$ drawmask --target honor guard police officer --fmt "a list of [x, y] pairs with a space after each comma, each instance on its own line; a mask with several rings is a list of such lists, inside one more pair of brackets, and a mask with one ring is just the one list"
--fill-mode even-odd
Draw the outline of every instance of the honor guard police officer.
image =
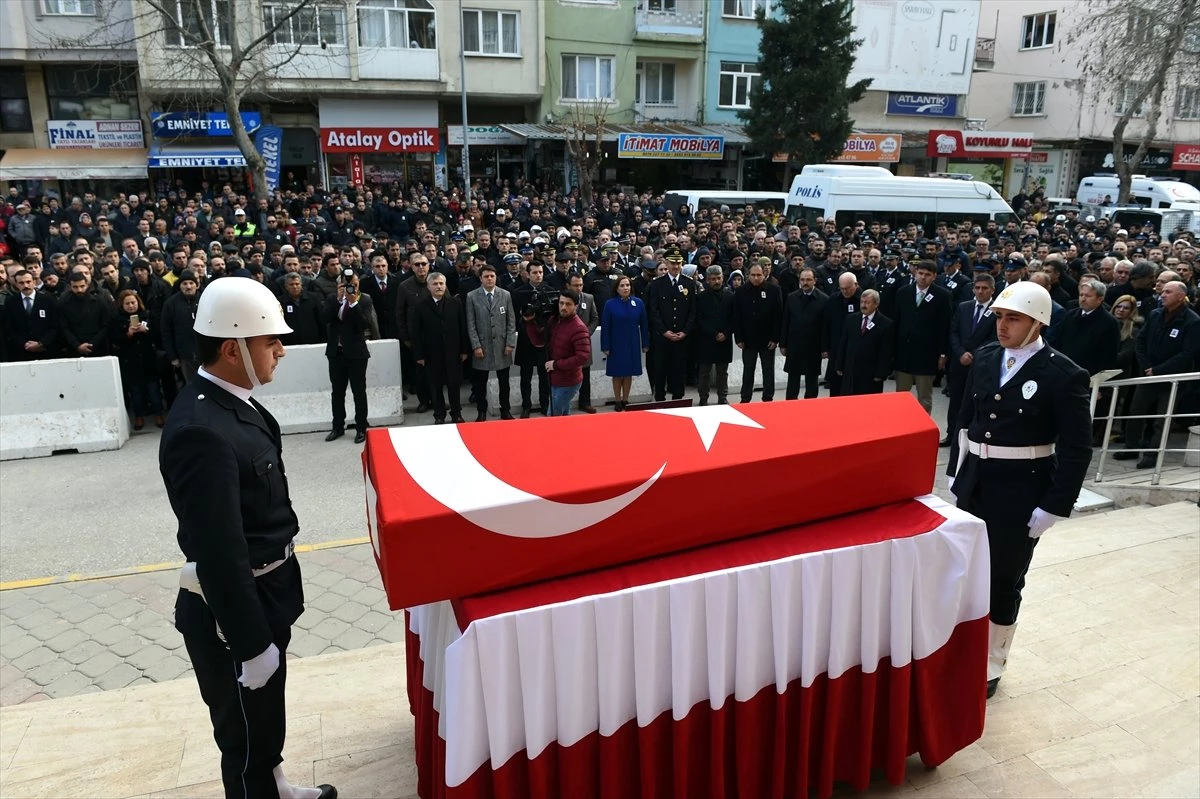
[[187, 560], [176, 604], [176, 626], [183, 636], [221, 753], [222, 777], [226, 799], [336, 799], [333, 786], [292, 787], [281, 770], [285, 731], [285, 654], [293, 624], [303, 610], [302, 576], [292, 550], [299, 523], [292, 508], [281, 455], [280, 427], [270, 413], [251, 397], [254, 389], [271, 380], [284, 350], [279, 337], [290, 332], [278, 301], [267, 287], [252, 279], [231, 277], [212, 282], [199, 298], [194, 326], [199, 367], [195, 377], [180, 393], [169, 414], [159, 450], [160, 469], [178, 525], [177, 540]]
[[968, 377], [948, 467], [950, 486], [959, 507], [986, 521], [991, 559], [991, 585], [987, 697], [994, 695], [1014, 636], [1024, 581], [1039, 537], [1057, 521], [1069, 516], [1082, 486], [1091, 456], [1091, 421], [1089, 405], [1089, 373], [1046, 344], [1040, 333], [1050, 322], [1052, 305], [1049, 293], [1036, 283], [1022, 281], [1006, 288], [992, 304], [998, 341], [978, 350]]

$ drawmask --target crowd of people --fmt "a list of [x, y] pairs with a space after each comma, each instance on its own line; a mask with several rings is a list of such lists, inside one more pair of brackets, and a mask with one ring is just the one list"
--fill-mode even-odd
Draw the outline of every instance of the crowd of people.
[[[25, 197], [13, 188], [0, 210], [8, 252], [0, 261], [0, 357], [8, 361], [117, 355], [135, 428], [156, 422], [197, 367], [192, 325], [199, 296], [212, 281], [235, 275], [259, 280], [278, 296], [291, 332], [283, 344], [326, 344], [333, 398], [330, 440], [345, 433], [345, 389], [351, 389], [359, 438], [367, 426], [365, 379], [370, 339], [399, 340], [404, 388], [438, 422], [463, 420], [460, 390], [466, 383], [480, 422], [488, 416], [488, 377], [497, 374], [500, 418], [578, 409], [592, 413], [589, 370], [600, 361], [589, 342], [597, 328], [618, 412], [628, 404], [633, 379], [646, 371], [655, 400], [678, 399], [694, 384], [701, 404], [728, 402], [728, 367], [736, 355], [744, 368], [739, 400], [749, 401], [760, 369], [763, 401], [775, 399], [776, 349], [782, 356], [787, 398], [880, 392], [889, 377], [931, 412], [935, 387], [951, 396], [945, 443], [949, 444], [974, 351], [995, 337], [989, 303], [1008, 285], [1027, 280], [1042, 284], [1055, 302], [1047, 340], [1090, 372], [1119, 367], [1126, 377], [1195, 371], [1200, 350], [1200, 317], [1196, 315], [1197, 241], [1189, 231], [1120, 230], [1104, 219], [1038, 212], [1010, 221], [947, 219], [925, 227], [870, 218], [789, 222], [765, 207], [667, 209], [662, 194], [606, 190], [587, 208], [577, 194], [504, 181], [442, 192], [424, 186], [350, 187], [334, 192], [299, 185], [257, 201], [222, 185], [158, 197]], [[1160, 411], [1167, 395], [1158, 386], [1122, 394], [1123, 413], [1148, 416]], [[1138, 419], [1125, 426], [1126, 447], [1150, 447], [1153, 426]], [[520, 372], [520, 409], [511, 406], [508, 385], [512, 368]]]

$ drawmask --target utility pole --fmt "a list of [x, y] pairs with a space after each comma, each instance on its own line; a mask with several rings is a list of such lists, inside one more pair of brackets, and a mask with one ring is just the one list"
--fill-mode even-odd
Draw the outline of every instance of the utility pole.
[[469, 207], [471, 185], [469, 159], [467, 93], [465, 63], [465, 25], [463, 21], [463, 9], [462, 0], [458, 0], [458, 11], [460, 27], [460, 78], [461, 100], [462, 130], [462, 146], [461, 153], [462, 173], [464, 181], [464, 205]]

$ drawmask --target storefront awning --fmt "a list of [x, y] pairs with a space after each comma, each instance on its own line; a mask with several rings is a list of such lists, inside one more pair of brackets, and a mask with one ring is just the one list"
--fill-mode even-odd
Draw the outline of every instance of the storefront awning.
[[0, 180], [112, 180], [145, 179], [147, 175], [147, 150], [136, 148], [124, 149], [9, 149], [0, 160]]
[[[616, 142], [620, 134], [653, 134], [707, 136], [723, 136], [726, 145], [738, 146], [747, 144], [750, 140], [741, 127], [734, 125], [706, 125], [687, 123], [644, 123], [640, 124], [605, 124], [603, 141]], [[503, 129], [530, 140], [563, 140], [566, 135], [566, 128], [560, 124], [546, 124], [517, 123], [498, 125]]]
[[188, 145], [165, 143], [155, 143], [149, 152], [147, 163], [148, 168], [245, 168], [246, 161], [240, 150], [234, 146], [218, 146]]

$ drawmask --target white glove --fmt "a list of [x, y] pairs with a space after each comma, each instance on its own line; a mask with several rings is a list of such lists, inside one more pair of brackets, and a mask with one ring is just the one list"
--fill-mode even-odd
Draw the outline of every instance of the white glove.
[[1050, 513], [1039, 507], [1034, 510], [1028, 523], [1030, 538], [1037, 539], [1057, 522], [1065, 518]]
[[242, 673], [238, 680], [246, 689], [254, 690], [264, 686], [278, 669], [280, 664], [280, 652], [272, 642], [264, 652], [250, 660], [242, 663]]
[[955, 477], [952, 476], [947, 478], [947, 482], [948, 490], [952, 492], [953, 490], [953, 486], [955, 482]]

